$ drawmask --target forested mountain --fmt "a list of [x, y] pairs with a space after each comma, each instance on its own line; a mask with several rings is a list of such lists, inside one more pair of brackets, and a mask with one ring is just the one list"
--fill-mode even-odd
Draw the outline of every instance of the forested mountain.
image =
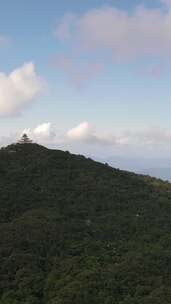
[[171, 304], [171, 187], [170, 183], [118, 170], [83, 157], [56, 150], [50, 150], [36, 144], [14, 144], [0, 150], [0, 304], [145, 304]]

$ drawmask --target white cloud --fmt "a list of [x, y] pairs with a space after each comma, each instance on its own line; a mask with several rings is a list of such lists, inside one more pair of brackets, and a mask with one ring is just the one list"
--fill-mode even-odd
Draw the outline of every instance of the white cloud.
[[87, 122], [83, 122], [75, 127], [69, 130], [66, 135], [66, 140], [68, 139], [72, 141], [82, 142], [90, 144], [100, 144], [104, 146], [106, 145], [117, 146], [146, 146], [150, 147], [163, 146], [167, 146], [171, 147], [171, 129], [162, 129], [158, 127], [145, 129], [141, 130], [133, 131], [125, 130], [127, 131], [118, 132], [117, 130], [112, 134], [104, 134], [97, 132], [95, 128]]
[[78, 141], [86, 143], [92, 143], [104, 145], [105, 144], [111, 145], [116, 143], [116, 139], [115, 136], [110, 135], [106, 134], [98, 134], [94, 127], [86, 121], [79, 124], [79, 125], [69, 130], [66, 135], [66, 139], [68, 139], [71, 141]]
[[47, 122], [43, 123], [39, 125], [33, 130], [33, 134], [38, 137], [43, 138], [50, 138], [52, 139], [55, 135], [54, 131], [52, 129], [52, 124], [50, 122]]
[[39, 125], [34, 128], [30, 128], [24, 129], [21, 134], [25, 133], [34, 140], [40, 142], [58, 144], [58, 143], [67, 144], [71, 145], [75, 143], [89, 145], [100, 145], [103, 147], [141, 147], [148, 147], [156, 149], [156, 147], [166, 147], [171, 148], [171, 129], [164, 129], [157, 127], [150, 128], [134, 131], [129, 130], [121, 131], [115, 130], [112, 134], [99, 132], [96, 128], [86, 121], [84, 121], [75, 127], [70, 129], [66, 133], [58, 130], [49, 122], [45, 122]]
[[55, 138], [57, 135], [57, 131], [55, 131], [53, 126], [51, 122], [45, 122], [40, 124], [34, 128], [25, 128], [18, 136], [18, 138], [24, 134], [27, 134], [33, 141], [43, 143], [53, 143]]
[[44, 87], [44, 83], [42, 79], [36, 74], [34, 65], [32, 62], [25, 64], [21, 67], [16, 69], [11, 73], [7, 75], [3, 73], [0, 73], [0, 116], [7, 116], [14, 115], [20, 113], [23, 108], [35, 99], [39, 93], [41, 93]]
[[168, 6], [171, 2], [170, 0], [163, 0], [168, 7], [166, 11], [159, 9], [147, 9], [143, 7], [137, 7], [132, 14], [129, 13], [123, 10], [120, 10], [112, 6], [93, 9], [82, 15], [65, 15], [56, 29], [56, 35], [58, 39], [62, 39], [79, 48], [79, 51], [85, 51], [92, 50], [90, 51], [105, 50], [110, 51], [114, 59], [133, 59], [139, 56], [149, 56], [153, 55], [158, 56], [171, 56], [171, 8]]
[[87, 122], [82, 122], [77, 126], [73, 128], [67, 132], [67, 136], [70, 140], [91, 141], [95, 136], [93, 127]]
[[104, 144], [111, 145], [115, 144], [117, 143], [115, 138], [116, 137], [111, 135], [105, 134], [99, 134], [96, 130], [92, 125], [85, 121], [76, 126], [77, 127], [72, 128], [65, 133], [58, 130], [57, 130], [51, 122], [45, 122], [39, 125], [34, 128], [27, 128], [22, 131], [22, 133], [20, 133], [19, 137], [25, 133], [31, 138], [35, 141], [41, 142], [43, 143], [56, 144], [60, 143], [64, 144], [64, 145], [68, 143], [71, 144], [76, 142], [78, 143], [91, 144], [106, 145]]
[[151, 127], [153, 128], [142, 129], [144, 130], [131, 131], [127, 130], [120, 133], [116, 135], [117, 139], [116, 141], [117, 143], [122, 145], [137, 146], [141, 146], [155, 148], [156, 150], [156, 146], [164, 146], [171, 147], [171, 130], [169, 129], [162, 129], [158, 127]]
[[127, 157], [128, 155], [148, 157], [164, 156], [170, 157], [171, 147], [171, 129], [162, 129], [158, 127], [154, 128], [143, 129], [135, 131], [125, 130], [127, 131], [120, 131], [116, 130], [111, 134], [99, 132], [97, 129], [87, 122], [83, 122], [77, 126], [71, 129], [67, 132], [57, 130], [53, 124], [49, 122], [45, 122], [33, 128], [28, 128], [20, 132], [11, 133], [10, 135], [0, 136], [0, 145], [10, 144], [12, 142], [16, 142], [24, 132], [35, 142], [42, 144], [46, 146], [70, 151], [74, 153], [81, 153], [87, 155], [109, 156], [114, 155], [124, 155]]
[[21, 135], [26, 134], [30, 137], [32, 136], [32, 132], [31, 128], [25, 128], [20, 134], [19, 136], [23, 136]]

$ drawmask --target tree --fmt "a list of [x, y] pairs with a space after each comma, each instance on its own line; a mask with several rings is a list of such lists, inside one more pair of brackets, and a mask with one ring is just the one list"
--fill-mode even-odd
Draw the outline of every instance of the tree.
[[28, 136], [28, 135], [24, 133], [18, 142], [20, 144], [27, 144], [32, 143], [32, 141]]

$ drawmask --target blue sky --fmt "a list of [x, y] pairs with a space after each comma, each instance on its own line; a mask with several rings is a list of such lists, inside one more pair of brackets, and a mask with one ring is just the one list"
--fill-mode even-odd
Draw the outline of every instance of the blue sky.
[[6, 1], [2, 0], [0, 14], [0, 127], [1, 145], [16, 139], [25, 130], [37, 141], [46, 145], [70, 150], [77, 153], [83, 153], [106, 157], [112, 155], [156, 157], [170, 156], [171, 146], [171, 126], [170, 115], [171, 111], [170, 66], [171, 42], [171, 0], [163, 0], [134, 1], [126, 0], [72, 0], [28, 1], [24, 0]]

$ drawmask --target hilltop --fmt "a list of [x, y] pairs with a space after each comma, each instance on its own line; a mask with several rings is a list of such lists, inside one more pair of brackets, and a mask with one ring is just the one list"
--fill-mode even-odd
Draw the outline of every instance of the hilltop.
[[58, 150], [51, 150], [33, 143], [27, 144], [14, 144], [0, 150], [0, 304], [121, 304], [161, 304], [171, 303], [171, 184], [160, 180], [115, 169], [80, 155], [76, 155]]

